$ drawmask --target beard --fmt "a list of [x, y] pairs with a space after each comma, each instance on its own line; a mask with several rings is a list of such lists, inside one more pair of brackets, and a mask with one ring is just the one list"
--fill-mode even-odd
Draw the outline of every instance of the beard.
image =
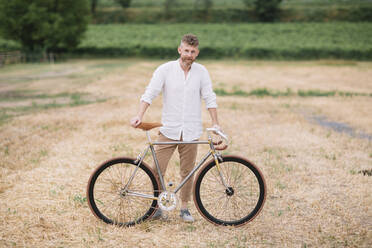
[[181, 57], [181, 61], [186, 64], [191, 65], [195, 60], [195, 59], [188, 57]]

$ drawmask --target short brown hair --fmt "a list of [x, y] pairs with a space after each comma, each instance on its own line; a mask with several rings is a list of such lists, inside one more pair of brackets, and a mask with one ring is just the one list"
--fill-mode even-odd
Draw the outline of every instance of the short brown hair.
[[197, 36], [192, 34], [185, 34], [182, 38], [181, 43], [185, 43], [191, 46], [196, 47], [200, 44], [199, 43]]

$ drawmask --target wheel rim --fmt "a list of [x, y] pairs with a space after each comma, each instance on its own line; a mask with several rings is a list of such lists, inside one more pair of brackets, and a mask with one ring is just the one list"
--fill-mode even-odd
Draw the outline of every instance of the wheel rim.
[[[153, 211], [156, 205], [156, 201], [152, 199], [148, 199], [134, 196], [130, 196], [123, 190], [125, 186], [136, 167], [134, 165], [126, 163], [115, 163], [105, 168], [98, 174], [94, 182], [93, 194], [91, 196], [92, 207], [98, 216], [107, 223], [122, 225], [132, 225], [140, 222], [147, 218]], [[128, 190], [140, 193], [154, 195], [154, 186], [151, 179], [144, 170], [140, 167], [137, 171], [134, 179], [128, 188]]]
[[230, 225], [239, 225], [253, 218], [259, 209], [260, 203], [263, 199], [262, 184], [261, 185], [255, 174], [249, 167], [238, 162], [225, 160], [220, 166], [223, 175], [225, 175], [225, 180], [228, 187], [227, 189], [222, 183], [216, 166], [211, 166], [209, 170], [208, 169], [200, 180], [200, 186], [198, 196], [201, 203], [201, 210], [204, 216], [216, 223]]

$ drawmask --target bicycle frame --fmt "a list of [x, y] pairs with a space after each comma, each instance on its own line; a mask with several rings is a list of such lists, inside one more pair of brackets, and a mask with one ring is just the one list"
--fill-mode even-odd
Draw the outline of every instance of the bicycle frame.
[[[216, 225], [240, 226], [254, 219], [260, 213], [266, 198], [266, 187], [264, 177], [257, 166], [244, 157], [233, 155], [221, 155], [220, 151], [228, 148], [229, 138], [217, 127], [207, 128], [208, 139], [193, 141], [186, 141], [164, 140], [169, 142], [152, 141], [148, 131], [161, 126], [161, 123], [145, 123], [138, 127], [146, 132], [148, 141], [136, 159], [124, 156], [110, 159], [98, 166], [90, 176], [87, 187], [87, 202], [92, 213], [99, 219], [106, 223], [121, 226], [132, 226], [148, 219], [156, 219], [161, 214], [164, 218], [171, 211], [179, 207], [177, 193], [191, 181], [195, 173], [195, 181], [193, 185], [193, 199], [198, 211], [203, 218]], [[205, 154], [201, 154], [199, 163], [194, 161], [193, 168], [189, 168], [187, 175], [183, 175], [181, 180], [174, 185], [170, 182], [166, 182], [165, 178], [160, 169], [160, 157], [156, 146], [167, 145], [173, 150], [176, 146], [182, 144], [186, 146], [207, 145]], [[152, 166], [148, 165], [144, 160], [150, 152], [154, 162]], [[217, 139], [212, 134], [218, 135]], [[181, 207], [185, 203], [181, 201]]]
[[161, 186], [163, 191], [166, 191], [166, 187], [162, 173], [161, 173], [159, 164], [157, 159], [156, 154], [154, 147], [156, 145], [166, 145], [189, 144], [209, 144], [210, 149], [204, 156], [200, 161], [176, 188], [172, 193], [176, 194], [193, 175], [206, 161], [212, 155], [214, 158], [222, 181], [227, 190], [229, 190], [226, 184], [221, 172], [219, 168], [219, 160], [222, 160], [221, 156], [216, 150], [212, 141], [210, 134], [208, 132], [208, 140], [200, 141], [183, 141], [161, 142], [152, 142], [151, 138], [147, 130], [146, 135], [149, 143], [141, 154], [137, 156], [135, 163], [138, 163], [137, 166], [123, 190], [127, 194], [125, 195], [137, 196], [152, 199], [158, 200], [157, 197], [140, 193], [132, 192], [128, 190], [128, 188], [132, 181], [139, 167], [144, 159], [148, 153], [150, 148], [152, 155], [160, 181]]

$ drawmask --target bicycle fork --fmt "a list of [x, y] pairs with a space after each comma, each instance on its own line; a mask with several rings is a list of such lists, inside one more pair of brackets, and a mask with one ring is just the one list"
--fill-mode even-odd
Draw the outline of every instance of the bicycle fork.
[[211, 152], [214, 158], [217, 170], [221, 179], [222, 184], [223, 184], [226, 189], [226, 193], [229, 194], [233, 193], [232, 192], [232, 188], [228, 186], [222, 173], [222, 171], [219, 163], [220, 159], [222, 162], [222, 158], [220, 154], [216, 153], [214, 149], [212, 149]]

